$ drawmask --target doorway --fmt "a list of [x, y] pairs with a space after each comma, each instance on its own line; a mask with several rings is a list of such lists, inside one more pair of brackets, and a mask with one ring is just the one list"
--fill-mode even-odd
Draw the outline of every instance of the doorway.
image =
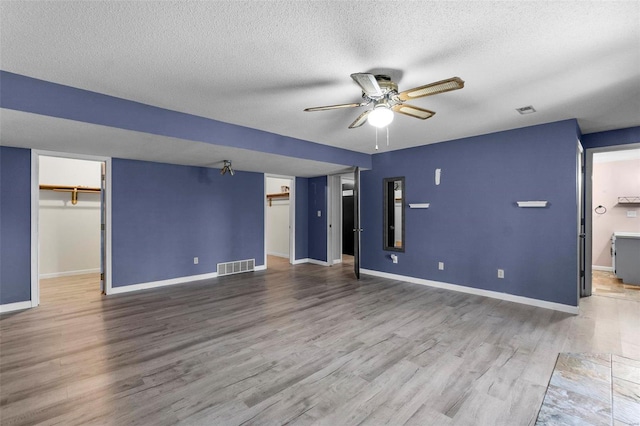
[[32, 201], [31, 216], [32, 261], [31, 280], [31, 303], [33, 307], [40, 304], [41, 296], [56, 295], [62, 297], [73, 297], [76, 292], [93, 292], [97, 295], [107, 294], [111, 291], [110, 221], [110, 163], [110, 158], [65, 154], [32, 150], [31, 197]]
[[328, 264], [342, 263], [345, 259], [352, 260], [355, 251], [354, 242], [355, 214], [354, 193], [355, 182], [354, 179], [354, 171], [345, 173], [329, 176], [329, 198], [330, 202], [328, 222], [329, 235], [328, 250], [328, 254], [327, 258], [331, 260]]
[[286, 259], [291, 265], [295, 262], [295, 178], [289, 176], [269, 175], [265, 175], [265, 265], [268, 264], [267, 260], [269, 256]]
[[[586, 181], [586, 207], [585, 211], [586, 225], [586, 266], [585, 294], [627, 299], [640, 300], [640, 272], [635, 272], [636, 265], [632, 265], [630, 276], [626, 267], [616, 267], [616, 257], [620, 266], [620, 259], [629, 255], [636, 259], [640, 258], [640, 143], [587, 150], [586, 162], [589, 175]], [[615, 248], [616, 238], [619, 243], [631, 243], [632, 254]]]

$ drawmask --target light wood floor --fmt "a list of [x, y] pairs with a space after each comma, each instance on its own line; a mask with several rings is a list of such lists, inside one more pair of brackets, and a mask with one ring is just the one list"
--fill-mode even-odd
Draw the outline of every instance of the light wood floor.
[[592, 273], [592, 284], [593, 294], [600, 296], [628, 299], [640, 301], [640, 285], [623, 284], [622, 280], [617, 278], [613, 272], [593, 270]]
[[235, 425], [325, 424], [330, 425], [381, 424], [404, 425], [525, 425], [534, 423], [559, 352], [606, 352], [640, 359], [640, 302], [598, 296], [582, 300], [579, 316], [369, 276], [355, 282], [348, 262], [331, 267], [302, 264], [292, 267], [272, 257], [267, 271], [224, 277], [197, 283], [106, 297], [100, 296], [94, 276], [42, 281], [40, 308], [0, 316], [0, 424], [5, 425], [48, 424]]

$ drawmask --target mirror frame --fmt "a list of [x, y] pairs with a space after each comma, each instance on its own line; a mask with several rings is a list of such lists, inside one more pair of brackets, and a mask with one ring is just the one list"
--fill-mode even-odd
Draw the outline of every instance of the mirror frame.
[[[384, 178], [383, 181], [383, 250], [388, 251], [405, 252], [406, 243], [405, 236], [406, 223], [405, 218], [405, 199], [406, 194], [405, 177], [400, 177]], [[392, 185], [397, 181], [401, 181], [402, 188], [401, 207], [401, 214], [402, 232], [401, 230], [402, 247], [389, 246], [387, 243], [388, 239], [389, 223], [389, 190], [390, 184]], [[395, 208], [395, 201], [391, 207], [391, 208]], [[395, 192], [393, 196], [395, 200]]]

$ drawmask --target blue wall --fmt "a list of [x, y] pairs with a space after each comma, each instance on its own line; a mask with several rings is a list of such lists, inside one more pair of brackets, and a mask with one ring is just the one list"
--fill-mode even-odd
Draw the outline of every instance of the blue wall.
[[[578, 136], [576, 122], [571, 120], [374, 155], [373, 170], [362, 172], [362, 268], [511, 294], [577, 306], [577, 262], [576, 147]], [[382, 183], [384, 177], [406, 176], [406, 203], [430, 202], [430, 209], [406, 209], [406, 252], [398, 254], [399, 264], [392, 264], [388, 252], [382, 251]], [[550, 206], [543, 209], [519, 209], [514, 202], [520, 200], [549, 200]], [[441, 186], [434, 185], [435, 168], [442, 168]], [[497, 268], [505, 269], [505, 279], [497, 279]], [[438, 261], [445, 262], [445, 271], [438, 270]]]
[[295, 184], [295, 240], [295, 259], [305, 259], [309, 257], [308, 249], [309, 243], [309, 215], [309, 205], [308, 196], [309, 184], [307, 178], [296, 177]]
[[[217, 263], [252, 258], [256, 258], [256, 265], [264, 265], [264, 176], [258, 173], [236, 172], [235, 176], [222, 175], [215, 169], [116, 159], [112, 160], [112, 197], [113, 287], [215, 272]], [[193, 257], [199, 257], [199, 265], [193, 265]]]
[[[309, 184], [308, 201], [308, 258], [327, 262], [327, 175], [308, 179]], [[318, 217], [318, 211], [320, 211], [322, 216]]]
[[623, 129], [587, 134], [582, 136], [581, 141], [584, 149], [598, 148], [619, 145], [623, 145], [636, 143], [640, 143], [640, 127], [632, 127]]
[[31, 154], [30, 150], [0, 146], [0, 304], [5, 304], [26, 301], [30, 300], [31, 254], [30, 234], [31, 230]]

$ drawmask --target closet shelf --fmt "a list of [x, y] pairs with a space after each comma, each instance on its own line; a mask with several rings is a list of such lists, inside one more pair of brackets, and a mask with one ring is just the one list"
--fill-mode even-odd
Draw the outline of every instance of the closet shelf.
[[272, 200], [275, 199], [284, 199], [288, 200], [289, 198], [289, 193], [274, 193], [272, 194], [267, 194], [266, 197], [268, 201], [268, 204], [271, 208], [272, 204]]
[[73, 205], [76, 205], [78, 200], [78, 193], [101, 193], [101, 188], [81, 186], [58, 185], [40, 184], [38, 189], [45, 190], [51, 190], [55, 192], [71, 192], [71, 201]]
[[640, 204], [640, 196], [625, 196], [623, 197], [618, 197], [618, 204]]

